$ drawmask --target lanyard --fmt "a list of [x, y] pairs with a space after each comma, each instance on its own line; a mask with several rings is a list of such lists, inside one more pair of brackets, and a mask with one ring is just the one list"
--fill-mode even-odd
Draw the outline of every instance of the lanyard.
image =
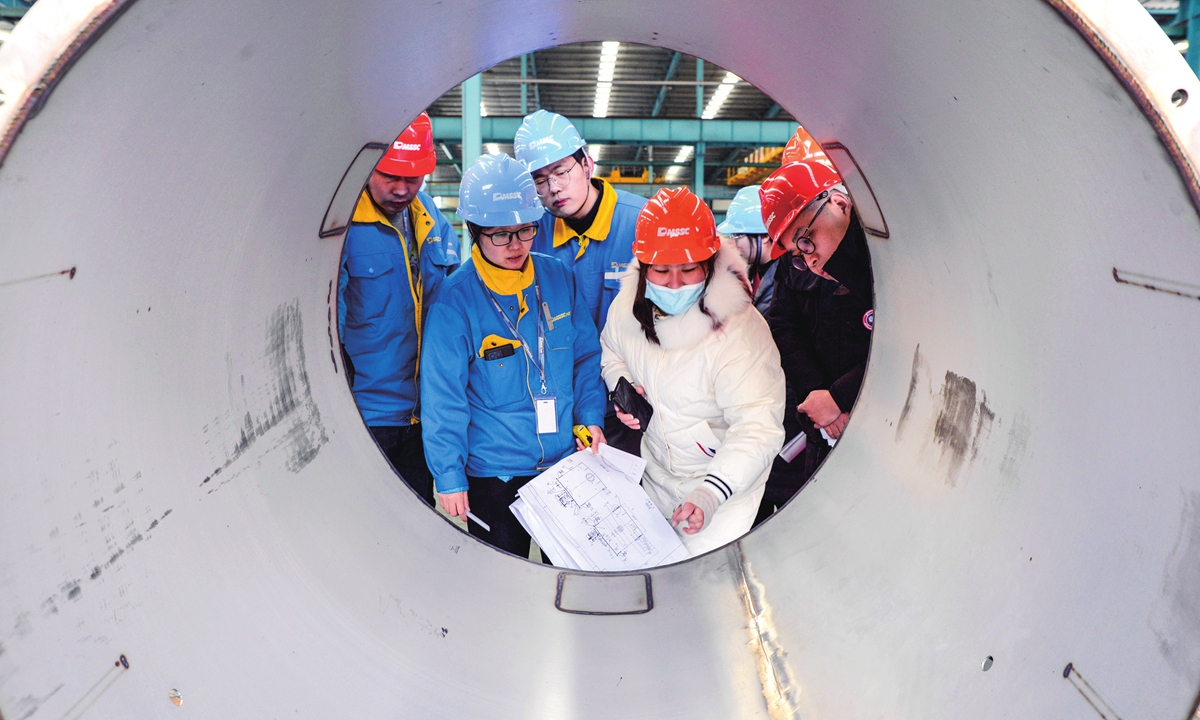
[[[526, 341], [520, 343], [530, 363], [538, 370], [541, 380], [541, 388], [543, 395], [546, 391], [544, 350], [545, 344], [541, 315], [542, 301], [540, 291], [540, 285], [535, 274], [534, 283], [537, 306], [537, 341], [538, 351], [536, 360]], [[481, 276], [477, 275], [481, 286], [496, 312], [509, 330], [513, 335], [515, 340], [521, 337], [516, 327], [503, 311], [493, 294], [483, 281]]]

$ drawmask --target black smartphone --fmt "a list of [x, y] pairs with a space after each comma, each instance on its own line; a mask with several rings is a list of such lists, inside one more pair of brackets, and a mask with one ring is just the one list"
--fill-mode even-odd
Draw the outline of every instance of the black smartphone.
[[637, 392], [634, 387], [625, 377], [621, 377], [615, 388], [610, 394], [610, 400], [623, 412], [633, 415], [639, 422], [641, 430], [646, 430], [653, 414], [653, 409], [649, 402]]
[[500, 346], [484, 350], [483, 357], [484, 361], [492, 361], [515, 355], [515, 350], [512, 344], [506, 344]]

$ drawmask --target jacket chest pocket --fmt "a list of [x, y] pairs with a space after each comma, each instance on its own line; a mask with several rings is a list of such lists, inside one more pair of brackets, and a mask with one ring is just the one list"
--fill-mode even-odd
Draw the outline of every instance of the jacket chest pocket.
[[378, 253], [366, 255], [350, 256], [346, 260], [347, 272], [350, 279], [346, 290], [348, 319], [361, 321], [380, 318], [386, 314], [391, 303], [394, 285], [394, 269], [390, 253]]
[[494, 360], [485, 360], [476, 358], [472, 364], [471, 382], [478, 390], [480, 398], [491, 407], [495, 408], [522, 403], [529, 397], [525, 374], [525, 360], [523, 356], [524, 349], [517, 349], [514, 355]]
[[555, 322], [555, 328], [546, 333], [546, 342], [548, 350], [554, 350], [558, 351], [567, 350], [572, 350], [575, 337], [574, 332], [574, 327], [568, 314], [567, 316], [560, 316], [559, 320]]

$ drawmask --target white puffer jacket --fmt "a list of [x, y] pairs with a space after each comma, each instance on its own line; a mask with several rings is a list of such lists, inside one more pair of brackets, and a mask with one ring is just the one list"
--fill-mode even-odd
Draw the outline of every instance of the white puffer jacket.
[[683, 524], [676, 530], [693, 556], [735, 540], [749, 530], [755, 518], [773, 460], [784, 441], [785, 382], [777, 349], [765, 320], [754, 308], [749, 295], [745, 263], [733, 244], [725, 239], [716, 257], [712, 279], [704, 294], [705, 315], [698, 302], [679, 316], [657, 317], [655, 329], [661, 344], [650, 343], [632, 312], [640, 265], [635, 260], [622, 280], [622, 288], [612, 304], [601, 339], [603, 377], [611, 390], [622, 375], [635, 385], [641, 384], [655, 411], [642, 439], [642, 455], [648, 462], [642, 486], [667, 519], [689, 492], [711, 478], [706, 486], [722, 503], [698, 534], [686, 535]]

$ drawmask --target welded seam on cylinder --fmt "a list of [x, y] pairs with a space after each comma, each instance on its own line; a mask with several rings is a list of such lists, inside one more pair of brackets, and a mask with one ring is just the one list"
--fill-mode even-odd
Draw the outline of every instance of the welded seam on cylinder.
[[1067, 665], [1063, 672], [1063, 676], [1071, 683], [1091, 708], [1104, 720], [1123, 720], [1122, 715], [1113, 707], [1112, 703], [1089, 682], [1085, 679], [1072, 662]]
[[1117, 283], [1129, 285], [1193, 300], [1200, 300], [1200, 286], [1191, 284], [1123, 270], [1113, 267], [1113, 278]]
[[28, 121], [35, 117], [59, 81], [83, 53], [126, 8], [133, 4], [134, 0], [112, 0], [105, 8], [97, 13], [80, 31], [65, 51], [56, 58], [38, 82], [28, 91], [20, 109], [13, 115], [0, 140], [0, 167], [2, 167], [12, 146]]
[[1173, 127], [1157, 104], [1152, 99], [1146, 87], [1120, 57], [1091, 20], [1080, 11], [1073, 0], [1044, 0], [1061, 14], [1085, 39], [1119, 80], [1153, 126], [1184, 180], [1196, 210], [1200, 213], [1200, 180], [1197, 176], [1197, 171], [1179, 139]]
[[737, 565], [739, 587], [747, 617], [747, 625], [752, 637], [749, 646], [756, 656], [759, 675], [770, 720], [798, 720], [798, 698], [799, 690], [774, 626], [770, 606], [766, 601], [764, 588], [754, 577], [748, 561], [745, 557], [742, 541], [738, 541], [735, 558]]

